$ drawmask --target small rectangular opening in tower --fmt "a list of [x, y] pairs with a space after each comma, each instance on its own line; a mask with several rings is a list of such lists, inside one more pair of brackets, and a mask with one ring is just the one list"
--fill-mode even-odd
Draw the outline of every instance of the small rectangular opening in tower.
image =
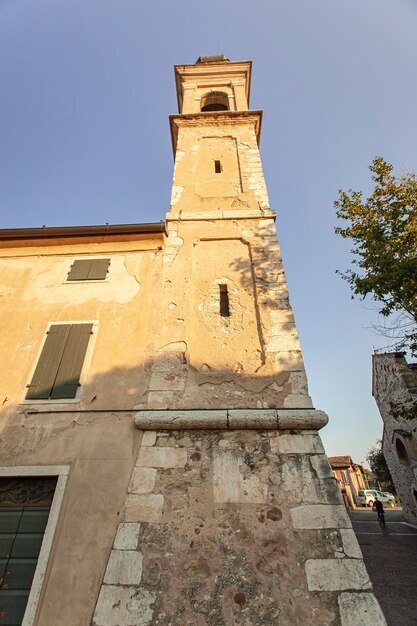
[[220, 160], [216, 160], [214, 161], [215, 165], [215, 173], [217, 174], [222, 172], [222, 167], [221, 162]]
[[229, 317], [230, 315], [228, 289], [226, 284], [221, 284], [219, 285], [220, 295], [220, 315], [223, 317]]

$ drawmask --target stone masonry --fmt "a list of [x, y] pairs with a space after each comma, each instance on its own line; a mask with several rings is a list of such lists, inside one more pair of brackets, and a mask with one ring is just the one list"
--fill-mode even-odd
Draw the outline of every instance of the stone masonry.
[[[315, 430], [242, 430], [190, 429], [191, 417], [186, 430], [145, 431], [120, 522], [108, 563], [93, 620], [93, 626], [163, 624], [196, 624], [207, 625], [232, 624], [251, 625], [268, 624], [373, 625], [386, 623], [373, 595], [360, 550], [319, 437]], [[136, 416], [137, 425], [152, 418], [147, 412]], [[263, 420], [253, 410], [253, 422]]]
[[417, 370], [415, 364], [407, 364], [403, 353], [383, 353], [373, 355], [373, 393], [384, 424], [383, 450], [398, 496], [400, 497], [405, 517], [412, 524], [417, 524], [417, 418], [406, 414], [417, 400]]

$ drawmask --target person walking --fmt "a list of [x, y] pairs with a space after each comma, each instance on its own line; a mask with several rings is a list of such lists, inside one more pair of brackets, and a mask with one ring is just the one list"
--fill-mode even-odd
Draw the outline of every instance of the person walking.
[[378, 516], [378, 521], [381, 527], [385, 527], [385, 519], [383, 506], [382, 502], [378, 500], [377, 496], [375, 496], [375, 499], [374, 506]]

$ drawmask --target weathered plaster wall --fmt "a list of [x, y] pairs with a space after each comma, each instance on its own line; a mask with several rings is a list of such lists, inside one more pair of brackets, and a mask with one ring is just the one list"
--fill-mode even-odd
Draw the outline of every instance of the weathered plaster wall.
[[11, 416], [2, 432], [0, 456], [2, 466], [31, 466], [70, 465], [70, 471], [58, 524], [39, 605], [40, 609], [35, 622], [41, 626], [54, 626], [72, 624], [84, 625], [90, 622], [95, 603], [122, 508], [140, 442], [140, 432], [133, 427], [130, 413], [87, 414], [79, 413], [26, 416], [17, 412]]
[[[178, 132], [171, 201], [171, 209], [176, 212], [183, 211], [189, 213], [205, 211], [247, 210], [268, 209], [269, 204], [258, 146], [256, 130], [259, 119], [254, 113], [231, 117], [226, 114], [214, 117], [209, 114], [195, 118], [191, 116], [176, 116], [175, 121]], [[222, 174], [215, 174], [214, 160], [220, 160], [222, 164]]]
[[[197, 159], [196, 170], [198, 173], [196, 180], [195, 190], [196, 194], [203, 198], [236, 196], [242, 192], [241, 173], [236, 137], [219, 136], [203, 137], [198, 138], [197, 153]], [[215, 164], [216, 159], [220, 162], [219, 165], [220, 172], [216, 173]]]
[[[224, 407], [311, 407], [300, 348], [287, 290], [272, 214], [266, 218], [258, 209], [254, 218], [242, 211], [233, 219], [218, 220], [169, 218], [168, 233], [163, 250], [158, 250], [163, 242], [140, 242], [141, 250], [134, 250], [132, 242], [92, 244], [95, 256], [107, 255], [111, 258], [110, 273], [105, 281], [68, 283], [66, 277], [72, 261], [90, 253], [90, 246], [75, 242], [71, 245], [8, 249], [1, 263], [4, 304], [2, 310], [6, 357], [0, 366], [4, 412], [22, 402], [49, 323], [70, 321], [97, 320], [90, 358], [84, 369], [85, 379], [80, 390], [80, 407], [84, 409], [139, 408], [175, 408]], [[221, 318], [218, 284], [228, 284], [231, 313], [230, 318]]]
[[[193, 248], [191, 283], [193, 298], [192, 333], [190, 343], [190, 357], [195, 368], [202, 371], [216, 370], [222, 372], [253, 372], [262, 365], [262, 341], [257, 329], [257, 301], [251, 267], [250, 252], [247, 245], [240, 238], [216, 241], [195, 241]], [[221, 317], [220, 312], [220, 283], [227, 285], [230, 317]], [[247, 276], [247, 284], [243, 286], [242, 275]]]
[[[221, 408], [226, 406], [232, 408], [262, 407], [307, 408], [311, 407], [302, 355], [291, 307], [272, 215], [266, 218], [258, 211], [251, 219], [242, 211], [233, 219], [209, 220], [200, 212], [200, 219], [168, 216], [168, 236], [165, 247], [162, 273], [163, 295], [160, 305], [160, 316], [154, 325], [153, 345], [148, 346], [147, 359], [149, 366], [149, 391], [136, 407], [159, 409]], [[219, 283], [228, 285], [231, 316], [227, 318], [220, 316]]]
[[383, 625], [385, 621], [375, 600], [357, 542], [319, 438], [315, 432], [267, 431], [184, 431], [147, 431], [144, 435], [93, 619], [94, 626], [141, 624], [253, 625], [278, 623], [284, 625], [303, 624], [338, 625]]
[[[2, 467], [69, 465], [70, 471], [35, 623], [45, 626], [89, 623], [91, 618], [140, 442], [140, 432], [133, 426], [131, 408], [145, 392], [146, 346], [151, 342], [153, 313], [160, 299], [158, 278], [162, 263], [162, 237], [154, 240], [150, 237], [145, 241], [75, 243], [64, 245], [20, 246], [3, 249], [0, 262], [2, 348], [0, 363], [0, 457]], [[81, 396], [74, 402], [45, 401], [29, 402], [23, 399], [49, 322], [98, 320], [83, 370]], [[66, 279], [72, 260], [87, 255], [112, 258], [106, 281], [67, 283]]]
[[[168, 229], [163, 268], [164, 300], [162, 308], [164, 323], [156, 336], [152, 365], [153, 387], [138, 408], [176, 408], [267, 407], [306, 408], [311, 407], [303, 361], [291, 307], [274, 224], [275, 213], [270, 209], [258, 147], [260, 112], [192, 114], [191, 103], [184, 100], [183, 115], [171, 118], [175, 150], [175, 164], [170, 211], [167, 215]], [[219, 307], [219, 284], [227, 285], [231, 309], [230, 318], [221, 318]], [[225, 64], [214, 70], [208, 67], [201, 70], [211, 80], [224, 71]], [[187, 66], [178, 68], [184, 82], [181, 87], [192, 88]], [[221, 163], [221, 171], [216, 173], [215, 160]]]
[[[377, 403], [384, 425], [383, 451], [406, 517], [411, 523], [417, 523], [417, 418], [411, 419], [401, 416], [401, 406], [406, 410], [416, 400], [417, 384], [417, 372], [406, 363], [404, 355], [396, 353], [373, 354], [373, 394]], [[402, 459], [397, 452], [397, 441], [404, 446], [406, 453], [406, 458]], [[393, 410], [396, 416], [392, 415]]]
[[[162, 253], [158, 248], [164, 243], [161, 238], [153, 243], [153, 247], [136, 242], [136, 250], [129, 244], [106, 243], [91, 252], [89, 245], [46, 246], [37, 250], [37, 255], [29, 248], [7, 249], [0, 259], [0, 279], [2, 298], [0, 321], [3, 332], [2, 351], [3, 357], [0, 363], [0, 400], [3, 414], [14, 413], [18, 405], [22, 402], [50, 322], [98, 321], [98, 325], [94, 329], [90, 362], [86, 359], [84, 374], [88, 374], [79, 399], [81, 408], [129, 408], [139, 401], [145, 390], [145, 378], [143, 374], [146, 364], [145, 348], [153, 341], [153, 313], [160, 300], [160, 273], [162, 265]], [[111, 259], [108, 277], [103, 281], [67, 282], [66, 278], [73, 259], [105, 256]]]

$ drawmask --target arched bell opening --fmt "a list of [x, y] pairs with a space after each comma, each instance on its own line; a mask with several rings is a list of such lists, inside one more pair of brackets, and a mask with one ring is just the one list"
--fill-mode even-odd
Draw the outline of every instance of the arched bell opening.
[[213, 91], [205, 95], [201, 99], [201, 112], [218, 111], [230, 110], [229, 103], [229, 99], [227, 93], [217, 91]]

